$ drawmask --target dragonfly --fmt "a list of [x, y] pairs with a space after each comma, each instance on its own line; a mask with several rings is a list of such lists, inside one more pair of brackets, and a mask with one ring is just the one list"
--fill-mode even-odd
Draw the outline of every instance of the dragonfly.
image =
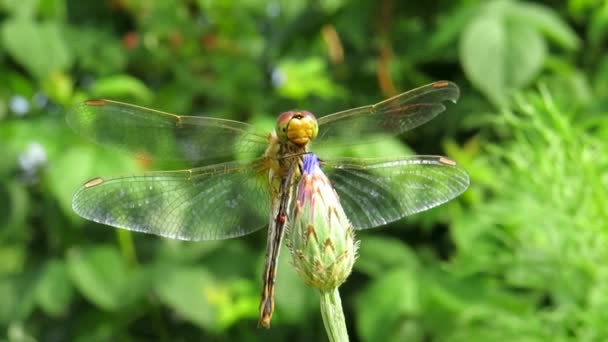
[[372, 142], [383, 137], [398, 135], [428, 122], [446, 109], [446, 102], [456, 102], [459, 97], [459, 86], [449, 81], [437, 81], [374, 104], [343, 111], [316, 118], [312, 113], [302, 110], [290, 110], [279, 115], [273, 132], [263, 134], [247, 123], [210, 117], [176, 115], [121, 102], [98, 99], [85, 101], [68, 111], [67, 122], [79, 134], [109, 148], [125, 152], [145, 160], [183, 161], [194, 167], [167, 171], [149, 171], [142, 174], [118, 177], [96, 177], [83, 184], [73, 196], [72, 205], [74, 212], [86, 219], [114, 227], [176, 239], [198, 241], [234, 238], [254, 232], [268, 225], [267, 246], [258, 325], [268, 328], [274, 311], [274, 294], [277, 263], [283, 236], [292, 214], [295, 187], [302, 173], [303, 155], [313, 152], [321, 157], [321, 167], [330, 180], [354, 229], [359, 230], [378, 227], [447, 202], [464, 192], [469, 184], [469, 176], [461, 166], [447, 157], [430, 155], [410, 156], [386, 159], [370, 158], [325, 158], [322, 153], [329, 147]]

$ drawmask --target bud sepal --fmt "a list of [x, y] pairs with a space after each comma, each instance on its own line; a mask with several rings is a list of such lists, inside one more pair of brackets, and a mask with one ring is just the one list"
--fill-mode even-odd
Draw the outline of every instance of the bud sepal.
[[358, 244], [355, 240], [354, 230], [343, 209], [340, 204], [339, 199], [329, 180], [321, 170], [318, 159], [315, 155], [310, 153], [304, 156], [302, 176], [297, 187], [293, 219], [289, 232], [289, 246], [294, 266], [307, 285], [322, 291], [330, 291], [341, 285], [350, 274], [355, 261]]

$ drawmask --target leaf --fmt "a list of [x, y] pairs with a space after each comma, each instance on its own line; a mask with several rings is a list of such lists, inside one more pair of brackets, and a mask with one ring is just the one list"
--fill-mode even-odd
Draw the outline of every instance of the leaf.
[[508, 17], [505, 13], [512, 3], [503, 1], [496, 1], [469, 24], [463, 34], [460, 45], [461, 62], [465, 72], [472, 83], [490, 99], [497, 107], [506, 106], [510, 93], [525, 85], [539, 73], [546, 57], [546, 49], [545, 42], [540, 34], [535, 28], [517, 20]]
[[39, 0], [26, 0], [20, 1], [4, 0], [0, 0], [0, 9], [4, 10], [9, 13], [14, 17], [27, 18], [33, 17], [35, 15], [37, 8], [39, 4]]
[[419, 313], [421, 306], [419, 299], [419, 284], [415, 274], [412, 270], [403, 269], [384, 273], [358, 295], [356, 301], [358, 334], [366, 341], [393, 341], [418, 340], [420, 337], [415, 325], [411, 327], [408, 323], [408, 316], [414, 316]]
[[298, 100], [304, 99], [309, 96], [318, 96], [324, 98], [331, 98], [337, 96], [344, 91], [336, 84], [334, 84], [328, 76], [329, 74], [325, 67], [324, 61], [319, 58], [310, 58], [302, 60], [287, 60], [280, 63], [278, 67], [273, 73], [273, 81], [278, 89], [279, 94], [286, 97]]
[[460, 48], [460, 57], [463, 68], [468, 77], [475, 86], [482, 91], [497, 104], [504, 104], [506, 101], [505, 95], [504, 64], [505, 47], [506, 35], [504, 26], [495, 18], [487, 17], [478, 17], [466, 28], [461, 39]]
[[50, 21], [40, 23], [27, 19], [18, 18], [6, 21], [2, 27], [0, 32], [2, 39], [4, 45], [11, 56], [16, 62], [21, 64], [34, 76], [42, 79], [54, 72], [65, 70], [71, 65], [72, 59], [64, 40], [59, 26], [57, 23]]
[[104, 77], [97, 80], [91, 89], [91, 93], [94, 97], [109, 98], [125, 98], [132, 97], [141, 102], [149, 103], [153, 95], [146, 85], [138, 79], [128, 75], [124, 74], [122, 75], [116, 75]]
[[54, 72], [49, 74], [42, 83], [42, 88], [45, 94], [52, 100], [63, 105], [69, 105], [72, 99], [73, 91], [73, 81], [69, 75], [65, 73], [59, 72]]
[[217, 250], [224, 250], [226, 246], [225, 241], [216, 240], [210, 241], [206, 241], [203, 243], [193, 243], [188, 241], [169, 239], [161, 239], [159, 242], [159, 247], [157, 253], [157, 257], [162, 260], [180, 263], [185, 263], [200, 260], [200, 259]]
[[[276, 314], [273, 318], [273, 322], [282, 322], [294, 324], [301, 324], [310, 317], [314, 317], [319, 314], [319, 304], [320, 298], [316, 291], [310, 287], [306, 286], [296, 271], [292, 263], [292, 257], [289, 252], [285, 249], [278, 261], [278, 268], [275, 289], [275, 308]], [[263, 266], [265, 260], [259, 260], [258, 265]], [[259, 293], [256, 299], [259, 305]], [[262, 274], [262, 266], [259, 273], [257, 274]], [[261, 279], [258, 286], [262, 286]]]
[[26, 319], [30, 314], [34, 307], [34, 292], [32, 287], [35, 282], [35, 275], [33, 271], [29, 271], [18, 275], [4, 277], [0, 278], [0, 322], [4, 325], [9, 322]]
[[61, 260], [51, 260], [47, 262], [46, 267], [42, 274], [37, 286], [36, 293], [36, 299], [41, 308], [48, 314], [52, 316], [62, 316], [66, 314], [70, 304], [73, 294], [73, 287], [68, 272], [66, 264]]
[[371, 276], [378, 276], [396, 269], [411, 269], [418, 264], [417, 258], [407, 245], [396, 239], [372, 236], [365, 237], [360, 246], [357, 261], [354, 267], [359, 271], [363, 272]]
[[75, 216], [72, 209], [72, 197], [75, 192], [80, 186], [93, 177], [127, 172], [136, 169], [135, 160], [129, 158], [122, 154], [117, 154], [113, 151], [109, 151], [95, 148], [91, 145], [86, 146], [77, 146], [67, 150], [56, 158], [50, 167], [47, 174], [49, 178], [49, 186], [52, 192], [59, 201], [61, 207], [68, 216]]
[[93, 247], [71, 250], [68, 255], [68, 271], [76, 287], [85, 297], [96, 305], [106, 310], [117, 311], [133, 303], [145, 293], [144, 279], [140, 273], [128, 267], [116, 248], [108, 246]]
[[7, 338], [8, 341], [31, 342], [36, 342], [37, 339], [29, 333], [22, 322], [12, 321], [8, 327], [6, 333]]
[[0, 265], [0, 275], [11, 274], [18, 273], [23, 270], [27, 256], [27, 252], [23, 245], [19, 244], [6, 244], [0, 245], [0, 259], [2, 262]]
[[49, 170], [48, 174], [49, 180], [49, 186], [51, 190], [59, 200], [59, 204], [66, 214], [72, 215], [72, 207], [71, 203], [73, 194], [80, 185], [91, 178], [91, 169], [94, 164], [94, 150], [91, 148], [76, 147], [68, 150], [56, 160]]
[[259, 304], [259, 290], [258, 286], [248, 279], [235, 279], [228, 282], [229, 300], [224, 301], [224, 305], [220, 307], [218, 312], [219, 320], [218, 324], [221, 329], [227, 328], [233, 325], [237, 322], [243, 319], [257, 319]]
[[176, 311], [180, 315], [192, 322], [206, 329], [217, 331], [219, 319], [218, 309], [219, 303], [225, 299], [228, 294], [225, 288], [215, 282], [214, 280], [204, 269], [195, 267], [182, 267], [177, 269], [167, 268], [163, 268], [163, 271], [156, 273], [161, 276], [156, 282], [156, 290], [161, 300]]
[[558, 14], [556, 11], [547, 6], [531, 2], [517, 2], [509, 9], [509, 15], [520, 22], [535, 28], [554, 41], [559, 44], [564, 48], [571, 50], [579, 49], [580, 44], [580, 40], [576, 34]]
[[[6, 203], [8, 204], [0, 207], [0, 239], [6, 241], [17, 236], [22, 236], [27, 233], [23, 230], [28, 214], [28, 209], [30, 205], [30, 198], [25, 186], [20, 181], [11, 181], [0, 186], [0, 203]], [[7, 266], [12, 264], [3, 258], [3, 265], [0, 269], [5, 270], [11, 269], [13, 267]], [[24, 255], [27, 252], [23, 251]], [[11, 265], [16, 266], [16, 264]]]
[[608, 82], [605, 81], [608, 79], [608, 56], [604, 56], [599, 62], [598, 70], [597, 70], [596, 74], [592, 77], [595, 93], [600, 94], [608, 94]]
[[506, 67], [505, 73], [508, 89], [518, 89], [528, 84], [532, 79], [538, 75], [542, 67], [546, 57], [546, 44], [539, 32], [530, 27], [517, 22], [513, 22], [509, 21], [506, 49], [506, 55], [504, 61]]
[[44, 17], [55, 18], [65, 20], [67, 13], [67, 7], [66, 0], [39, 0], [39, 11], [40, 15]]
[[454, 43], [465, 27], [474, 17], [478, 8], [478, 5], [468, 5], [466, 6], [458, 7], [443, 17], [439, 17], [438, 28], [433, 32], [432, 32], [426, 44], [428, 44], [428, 49], [434, 52], [434, 55], [442, 54], [446, 50], [450, 48]]
[[110, 75], [120, 73], [124, 69], [127, 62], [127, 52], [121, 43], [119, 37], [114, 36], [105, 30], [100, 30], [93, 26], [71, 26], [66, 28], [66, 37], [70, 50], [74, 53], [74, 58], [80, 68], [88, 74], [97, 75]]
[[319, 4], [322, 9], [326, 14], [327, 15], [331, 15], [344, 7], [348, 5], [348, 1], [342, 0], [327, 0], [329, 1], [324, 1]]

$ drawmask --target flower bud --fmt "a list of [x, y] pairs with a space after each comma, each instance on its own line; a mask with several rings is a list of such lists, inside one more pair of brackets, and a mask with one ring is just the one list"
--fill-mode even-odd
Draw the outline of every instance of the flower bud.
[[297, 187], [295, 209], [289, 233], [288, 241], [293, 263], [297, 271], [307, 284], [324, 292], [336, 288], [343, 283], [351, 272], [356, 256], [358, 244], [355, 240], [353, 228], [345, 214], [338, 197], [329, 180], [321, 170], [317, 156], [310, 153], [305, 155], [304, 159], [302, 176]]

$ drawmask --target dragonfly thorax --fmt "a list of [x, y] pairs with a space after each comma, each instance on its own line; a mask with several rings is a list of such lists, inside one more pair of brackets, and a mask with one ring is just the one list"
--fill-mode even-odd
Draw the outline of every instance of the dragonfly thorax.
[[310, 112], [297, 110], [291, 110], [283, 113], [278, 117], [276, 127], [276, 133], [281, 143], [291, 142], [292, 143], [299, 146], [304, 146], [306, 145], [317, 136], [318, 130], [318, 124], [314, 115]]

